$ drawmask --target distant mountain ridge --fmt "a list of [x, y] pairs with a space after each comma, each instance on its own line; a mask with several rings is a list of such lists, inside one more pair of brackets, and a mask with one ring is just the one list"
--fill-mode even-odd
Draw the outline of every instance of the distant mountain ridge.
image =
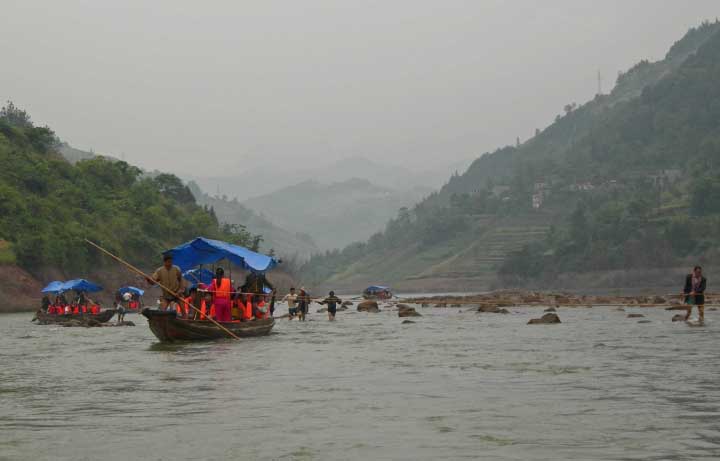
[[380, 230], [386, 221], [396, 214], [400, 208], [411, 206], [430, 192], [430, 189], [418, 188], [402, 191], [376, 185], [367, 179], [352, 178], [327, 184], [315, 180], [308, 180], [265, 195], [246, 200], [243, 205], [256, 211], [281, 227], [311, 236], [320, 248], [325, 249], [339, 248], [352, 242], [366, 239]]
[[195, 198], [199, 204], [212, 208], [221, 223], [244, 225], [251, 233], [261, 235], [263, 239], [261, 246], [266, 251], [273, 250], [276, 255], [285, 259], [296, 257], [301, 261], [305, 261], [312, 255], [321, 251], [309, 235], [296, 232], [292, 232], [277, 226], [273, 222], [240, 203], [235, 199], [230, 199], [226, 197], [214, 197], [202, 191], [197, 184], [191, 181], [188, 185]]

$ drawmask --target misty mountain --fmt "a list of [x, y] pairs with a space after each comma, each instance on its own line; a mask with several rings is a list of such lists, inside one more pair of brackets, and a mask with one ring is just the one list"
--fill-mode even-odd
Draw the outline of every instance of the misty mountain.
[[312, 181], [327, 185], [337, 182], [342, 182], [357, 178], [365, 179], [384, 188], [406, 191], [419, 187], [429, 189], [439, 188], [451, 172], [458, 170], [464, 170], [472, 160], [449, 162], [444, 166], [429, 168], [417, 168], [412, 170], [395, 164], [384, 164], [359, 156], [353, 156], [325, 165], [320, 164], [314, 165], [275, 163], [266, 159], [251, 162], [258, 165], [221, 176], [206, 177], [198, 176], [191, 177], [201, 188], [212, 194], [237, 198], [242, 201], [255, 197], [262, 196], [301, 183]]
[[714, 262], [720, 242], [715, 226], [720, 220], [720, 83], [720, 22], [695, 27], [671, 47], [664, 59], [654, 63], [643, 61], [619, 76], [614, 90], [579, 106], [570, 103], [553, 124], [522, 145], [503, 148], [478, 158], [465, 173], [452, 176], [445, 187], [411, 209], [402, 211], [387, 224], [384, 232], [367, 241], [313, 258], [302, 271], [309, 281], [339, 289], [355, 289], [379, 280], [407, 290], [476, 290], [517, 285], [540, 287], [604, 288], [672, 285], [677, 267]]
[[191, 181], [188, 185], [198, 204], [209, 207], [213, 209], [220, 223], [236, 224], [245, 226], [249, 232], [263, 237], [261, 248], [265, 251], [273, 250], [278, 256], [286, 259], [296, 257], [300, 260], [306, 260], [313, 254], [317, 253], [319, 249], [311, 237], [306, 234], [288, 231], [276, 225], [268, 219], [240, 203], [235, 199], [229, 199], [225, 197], [214, 197], [202, 191], [198, 185]]
[[428, 193], [431, 189], [418, 187], [408, 190], [400, 191], [376, 185], [365, 179], [353, 178], [325, 184], [313, 179], [244, 201], [243, 205], [259, 213], [281, 227], [295, 232], [310, 235], [321, 249], [339, 248], [352, 242], [366, 239], [382, 229], [387, 220], [394, 216], [400, 208], [411, 206]]

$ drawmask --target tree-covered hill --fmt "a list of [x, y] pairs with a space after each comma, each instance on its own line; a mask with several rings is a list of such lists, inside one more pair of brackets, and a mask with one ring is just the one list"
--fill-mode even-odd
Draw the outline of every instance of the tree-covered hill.
[[553, 124], [520, 146], [503, 148], [478, 158], [463, 175], [454, 175], [442, 190], [410, 209], [405, 209], [380, 233], [365, 242], [314, 258], [304, 269], [311, 281], [341, 288], [357, 287], [368, 282], [382, 281], [410, 289], [483, 289], [494, 285], [563, 283], [564, 274], [670, 267], [694, 261], [710, 260], [720, 242], [716, 237], [720, 219], [720, 172], [716, 166], [720, 157], [720, 22], [702, 24], [676, 43], [661, 62], [642, 62], [620, 76], [614, 90], [580, 106], [569, 104]]
[[213, 211], [197, 205], [191, 192], [177, 177], [163, 173], [154, 177], [143, 177], [141, 170], [124, 162], [97, 157], [70, 163], [58, 153], [60, 143], [50, 128], [35, 126], [26, 112], [9, 103], [0, 112], [0, 240], [0, 264], [15, 264], [35, 275], [51, 268], [59, 274], [79, 275], [111, 265], [111, 261], [88, 248], [83, 238], [89, 238], [141, 265], [155, 265], [162, 250], [199, 235], [221, 238], [251, 245], [254, 236], [246, 232], [231, 233], [232, 229], [221, 229]]

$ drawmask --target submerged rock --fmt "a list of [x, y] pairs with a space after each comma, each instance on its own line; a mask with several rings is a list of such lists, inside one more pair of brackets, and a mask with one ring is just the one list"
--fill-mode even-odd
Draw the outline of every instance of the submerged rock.
[[685, 321], [685, 316], [681, 314], [677, 314], [672, 317], [672, 322]]
[[548, 308], [543, 311], [545, 312], [556, 312], [556, 308], [552, 307], [548, 307]]
[[353, 302], [348, 300], [349, 301], [346, 301], [342, 302], [341, 306], [343, 307], [347, 307], [355, 305], [354, 304]]
[[557, 324], [561, 323], [561, 322], [557, 314], [553, 313], [546, 313], [540, 318], [535, 319], [531, 319], [527, 324]]
[[426, 303], [423, 303], [422, 302], [421, 307], [425, 308], [430, 307], [430, 304]]
[[509, 314], [509, 311], [506, 309], [498, 307], [498, 305], [494, 304], [482, 304], [484, 305], [480, 305], [477, 309], [477, 312], [486, 313], [492, 313]]
[[411, 320], [404, 320], [404, 321], [400, 323], [405, 324], [414, 324], [417, 323]]
[[380, 310], [376, 301], [367, 300], [362, 302], [358, 304], [357, 309], [358, 312], [370, 312], [375, 313], [380, 312]]
[[401, 304], [400, 304], [396, 307], [398, 307], [398, 316], [401, 317], [417, 317], [421, 316], [421, 314], [417, 312], [414, 308], [407, 305]]
[[114, 324], [108, 324], [108, 326], [119, 326], [117, 327], [124, 326], [135, 326], [135, 323], [131, 321], [120, 321], [122, 322], [117, 322], [113, 325]]
[[642, 314], [636, 313], [632, 313], [627, 315], [627, 318], [639, 318], [646, 317]]
[[316, 313], [322, 313], [327, 312], [327, 308], [320, 308], [316, 310]]
[[655, 296], [652, 301], [653, 301], [654, 304], [664, 304], [668, 301], [666, 299], [660, 296]]
[[642, 324], [647, 323], [651, 323], [651, 321], [649, 320], [641, 320], [636, 323]]

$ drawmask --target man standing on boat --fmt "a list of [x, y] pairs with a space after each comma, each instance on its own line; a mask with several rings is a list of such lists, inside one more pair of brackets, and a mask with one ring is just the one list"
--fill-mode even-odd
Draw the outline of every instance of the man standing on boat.
[[707, 281], [702, 272], [702, 268], [699, 266], [695, 266], [692, 273], [691, 273], [686, 276], [685, 285], [683, 291], [685, 295], [685, 303], [688, 305], [685, 320], [689, 320], [692, 310], [693, 305], [697, 306], [699, 315], [698, 319], [700, 323], [704, 323], [704, 306], [705, 298], [704, 293], [706, 289]]
[[162, 290], [161, 305], [161, 309], [166, 311], [170, 305], [180, 302], [177, 297], [182, 287], [182, 273], [178, 266], [173, 265], [172, 256], [168, 254], [163, 257], [163, 265], [154, 272], [148, 281], [152, 286], [158, 281], [161, 285]]

